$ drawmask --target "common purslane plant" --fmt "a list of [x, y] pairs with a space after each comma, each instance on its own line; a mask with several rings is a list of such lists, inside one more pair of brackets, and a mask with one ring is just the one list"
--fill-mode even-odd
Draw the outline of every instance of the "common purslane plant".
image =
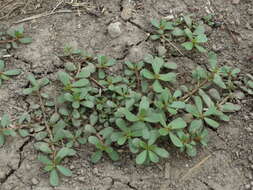
[[[117, 151], [120, 149], [133, 154], [137, 164], [157, 163], [163, 158], [169, 158], [169, 150], [174, 148], [191, 156], [197, 156], [198, 145], [207, 146], [208, 142], [208, 132], [222, 126], [224, 121], [229, 121], [228, 112], [238, 111], [240, 106], [231, 102], [234, 93], [239, 87], [238, 82], [244, 83], [245, 91], [252, 89], [252, 78], [250, 74], [244, 81], [238, 81], [240, 69], [223, 66], [219, 66], [216, 54], [212, 52], [208, 53], [208, 62], [205, 68], [198, 66], [192, 72], [192, 83], [186, 84], [181, 84], [177, 76], [181, 74], [176, 63], [168, 62], [166, 58], [149, 54], [144, 57], [143, 61], [136, 63], [126, 61], [123, 65], [123, 70], [116, 73], [111, 73], [110, 68], [117, 64], [117, 61], [104, 55], [93, 56], [83, 51], [66, 46], [60, 58], [64, 63], [64, 69], [57, 72], [58, 89], [53, 96], [47, 90], [47, 86], [51, 86], [56, 83], [46, 78], [38, 78], [32, 74], [28, 75], [29, 86], [22, 93], [32, 98], [35, 103], [30, 104], [31, 112], [23, 113], [17, 121], [11, 123], [7, 115], [2, 116], [0, 123], [0, 146], [4, 144], [6, 136], [14, 136], [18, 134], [23, 137], [29, 136], [35, 139], [34, 148], [39, 151], [38, 159], [43, 165], [45, 170], [49, 175], [51, 186], [58, 186], [60, 182], [59, 175], [71, 176], [72, 172], [64, 164], [64, 158], [73, 157], [83, 145], [88, 144], [92, 146], [94, 150], [90, 157], [91, 162], [96, 163], [107, 157], [116, 162], [120, 159], [122, 151]], [[173, 36], [182, 37], [190, 41], [185, 43], [192, 43], [191, 46], [203, 52], [199, 44], [206, 40], [202, 26], [193, 23], [187, 15], [172, 23], [165, 21], [153, 21], [152, 23], [159, 31], [153, 39], [166, 39], [171, 42]]]
[[183, 46], [186, 50], [190, 51], [196, 48], [199, 52], [204, 53], [208, 51], [202, 45], [208, 41], [207, 35], [206, 37], [205, 33], [205, 29], [203, 23], [199, 22], [200, 23], [196, 23], [189, 17], [191, 16], [184, 16], [182, 17], [181, 17], [175, 21], [169, 21], [163, 20], [159, 21], [155, 19], [151, 21], [151, 22], [155, 29], [156, 29], [155, 34], [151, 35], [151, 39], [154, 40], [159, 40], [165, 44], [167, 42], [181, 54], [183, 54], [181, 52], [174, 43], [178, 43], [182, 42], [182, 40], [185, 42], [181, 43], [182, 48]]

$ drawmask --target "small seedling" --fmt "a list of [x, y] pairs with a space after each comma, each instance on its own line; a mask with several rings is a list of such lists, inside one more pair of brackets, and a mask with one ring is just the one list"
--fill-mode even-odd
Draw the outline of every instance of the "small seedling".
[[3, 81], [5, 80], [9, 80], [11, 76], [15, 76], [20, 74], [21, 72], [21, 70], [20, 69], [6, 70], [5, 72], [5, 64], [3, 60], [0, 60], [0, 86], [1, 86]]
[[2, 34], [0, 40], [0, 44], [6, 44], [6, 48], [8, 49], [13, 48], [17, 48], [18, 46], [18, 44], [28, 44], [32, 42], [32, 38], [28, 37], [25, 37], [24, 33], [24, 29], [23, 26], [21, 26], [17, 28], [12, 28], [8, 30], [4, 33]]
[[0, 147], [4, 145], [6, 137], [7, 136], [11, 136], [15, 137], [16, 135], [16, 133], [14, 129], [10, 128], [11, 121], [10, 120], [9, 116], [5, 114], [6, 115], [3, 115], [0, 121]]
[[204, 27], [203, 25], [199, 25], [193, 32], [188, 28], [187, 28], [184, 30], [185, 34], [190, 41], [186, 42], [185, 42], [181, 44], [185, 49], [190, 51], [191, 50], [194, 48], [196, 48], [199, 52], [203, 53], [207, 51], [206, 50], [203, 46], [201, 46], [202, 43], [206, 43], [208, 40], [205, 34], [204, 33]]

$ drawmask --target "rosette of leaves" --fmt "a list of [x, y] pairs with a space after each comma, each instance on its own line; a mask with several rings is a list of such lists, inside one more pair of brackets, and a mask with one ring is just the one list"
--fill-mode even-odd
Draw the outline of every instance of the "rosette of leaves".
[[79, 77], [77, 77], [74, 81], [73, 77], [71, 77], [68, 73], [61, 71], [59, 72], [58, 73], [58, 78], [64, 86], [64, 90], [67, 91], [78, 92], [82, 91], [82, 87], [83, 88], [90, 84], [88, 79], [84, 78], [79, 79]]
[[[34, 75], [33, 74], [29, 74], [27, 77], [27, 80], [30, 82], [31, 86], [31, 87], [24, 89], [23, 92], [25, 95], [33, 94], [34, 93], [38, 93], [41, 89], [43, 87], [49, 84], [49, 82], [50, 82], [48, 78], [44, 78], [36, 80]], [[40, 95], [45, 96], [46, 99], [47, 97], [47, 95], [46, 94], [42, 94]]]
[[[194, 96], [194, 101], [195, 105], [189, 104], [186, 105], [186, 111], [191, 114], [201, 123], [200, 125], [202, 125], [203, 122], [209, 126], [215, 129], [219, 127], [221, 125], [211, 117], [218, 116], [219, 116], [219, 118], [225, 121], [228, 121], [229, 119], [227, 116], [217, 109], [217, 107], [216, 107], [208, 96], [204, 95], [205, 101], [208, 106], [209, 107], [205, 110], [203, 106], [203, 102], [201, 98], [198, 96]], [[201, 91], [199, 92], [203, 94], [203, 91]], [[203, 98], [203, 95], [202, 96]]]
[[14, 136], [12, 137], [16, 136], [16, 134], [15, 130], [10, 127], [11, 122], [9, 116], [6, 114], [4, 114], [1, 119], [0, 122], [0, 146], [3, 146], [5, 143], [6, 137], [9, 136]]
[[178, 119], [175, 119], [168, 124], [167, 125], [165, 120], [161, 120], [162, 128], [160, 129], [159, 130], [160, 135], [165, 136], [169, 136], [170, 139], [173, 144], [177, 147], [181, 147], [184, 145], [175, 133], [179, 130], [180, 130], [184, 129], [187, 125], [185, 121], [181, 118], [176, 118]]
[[181, 44], [185, 49], [190, 51], [191, 50], [194, 48], [196, 48], [200, 53], [206, 52], [206, 50], [202, 45], [202, 44], [207, 42], [208, 40], [205, 34], [204, 35], [205, 30], [203, 25], [200, 25], [196, 27], [196, 28], [193, 32], [188, 28], [184, 29], [184, 32], [186, 36], [190, 41], [185, 42]]
[[125, 117], [128, 121], [133, 122], [137, 122], [141, 125], [144, 125], [141, 123], [146, 123], [144, 122], [151, 123], [158, 123], [164, 115], [164, 114], [160, 112], [156, 112], [155, 110], [150, 107], [150, 103], [148, 98], [144, 96], [141, 99], [140, 104], [139, 102], [138, 112], [135, 114], [130, 111], [126, 108], [122, 108], [121, 111], [121, 112]]
[[121, 106], [122, 107], [130, 108], [137, 102], [141, 99], [141, 94], [135, 91], [134, 91], [126, 85], [120, 85], [114, 88], [115, 95], [114, 93], [112, 96], [112, 98], [117, 99], [117, 105]]
[[[62, 148], [57, 152], [53, 151], [47, 143], [43, 142], [38, 142], [34, 144], [35, 148], [45, 154], [40, 154], [37, 159], [45, 165], [44, 170], [50, 174], [50, 178], [49, 178], [51, 186], [58, 186], [59, 184], [59, 174], [61, 174], [68, 177], [72, 175], [72, 171], [65, 167], [61, 164], [65, 157], [74, 156], [76, 153], [76, 151], [72, 149], [64, 147]], [[52, 156], [47, 156], [50, 155]]]
[[236, 81], [237, 81], [239, 73], [240, 73], [240, 69], [236, 68], [233, 68], [228, 66], [224, 66], [220, 68], [220, 74], [223, 79], [225, 85], [230, 92], [231, 92], [237, 89]]
[[145, 78], [154, 81], [152, 84], [152, 87], [155, 92], [162, 92], [163, 90], [163, 88], [161, 82], [172, 82], [172, 83], [176, 81], [176, 73], [172, 72], [166, 73], [167, 74], [162, 74], [160, 73], [162, 68], [175, 69], [176, 66], [173, 64], [166, 64], [163, 59], [164, 58], [157, 57], [153, 58], [152, 56], [148, 55], [145, 60], [146, 62], [151, 64], [152, 71], [149, 71], [149, 70], [145, 68], [141, 70], [141, 75]]
[[9, 80], [11, 76], [15, 76], [20, 74], [21, 72], [21, 70], [20, 69], [6, 70], [5, 72], [5, 64], [3, 60], [0, 60], [0, 86], [1, 86], [3, 81], [5, 80]]
[[100, 79], [104, 79], [106, 75], [105, 70], [112, 66], [116, 64], [116, 60], [103, 55], [98, 55], [97, 58], [97, 62], [96, 66], [98, 69], [98, 78]]
[[162, 20], [153, 19], [152, 21], [151, 19], [151, 23], [156, 29], [156, 33], [158, 33], [150, 36], [152, 40], [154, 40], [161, 39], [165, 37], [165, 38], [169, 36], [166, 33], [166, 31], [170, 31], [174, 29], [173, 22], [170, 22], [162, 19]]
[[[213, 52], [209, 52], [208, 56], [209, 58], [210, 71], [212, 72], [212, 81], [221, 88], [225, 89], [227, 88], [223, 80], [222, 75], [224, 75], [226, 76], [225, 68], [227, 67], [223, 67], [223, 69], [218, 66], [217, 61], [217, 55]], [[233, 75], [236, 75], [238, 72], [237, 68], [236, 71], [235, 69]]]
[[109, 90], [114, 91], [116, 86], [121, 82], [122, 82], [123, 78], [120, 76], [107, 76], [105, 80], [100, 80], [99, 83], [100, 84], [103, 86], [106, 86]]
[[[180, 148], [179, 146], [181, 152], [184, 152], [184, 150], [187, 154], [188, 155], [192, 157], [196, 156], [197, 152], [196, 145], [198, 144], [194, 141], [194, 137], [193, 139], [191, 135], [192, 134], [186, 133], [183, 131], [177, 131], [177, 134], [178, 138], [182, 144], [181, 144]], [[197, 137], [201, 138], [201, 141], [204, 142], [207, 140], [207, 134], [204, 133], [208, 131], [205, 130], [205, 132], [203, 132]]]
[[155, 104], [157, 108], [164, 110], [173, 115], [177, 114], [177, 110], [185, 108], [185, 104], [184, 102], [179, 100], [179, 97], [181, 97], [182, 93], [180, 90], [176, 90], [172, 95], [170, 91], [168, 88], [165, 88], [162, 92], [161, 94], [158, 94], [156, 99], [154, 103]]
[[140, 72], [143, 67], [144, 67], [145, 63], [142, 61], [141, 61], [137, 63], [133, 63], [129, 61], [127, 61], [123, 63], [127, 66], [125, 70], [124, 69], [124, 73], [129, 79], [130, 87], [134, 88], [137, 87], [135, 86], [140, 87], [141, 83], [140, 85], [141, 80], [140, 77]]
[[136, 163], [139, 164], [148, 164], [151, 162], [155, 163], [159, 162], [160, 158], [168, 158], [169, 156], [169, 152], [166, 150], [157, 146], [154, 141], [148, 141], [147, 143], [139, 139], [135, 139], [134, 145], [140, 149], [142, 149], [142, 150], [136, 157]]
[[97, 149], [95, 153], [93, 153], [91, 157], [91, 161], [94, 163], [97, 163], [102, 157], [104, 152], [105, 153], [114, 161], [117, 161], [119, 158], [119, 154], [113, 149], [111, 145], [112, 141], [111, 139], [111, 135], [113, 132], [113, 128], [109, 127], [105, 128], [98, 132], [97, 131], [94, 127], [90, 126], [86, 126], [85, 130], [95, 135], [89, 136], [88, 141], [91, 144], [95, 145], [96, 149]]
[[12, 28], [8, 29], [5, 34], [3, 38], [2, 36], [2, 41], [0, 42], [6, 42], [6, 48], [8, 49], [12, 48], [10, 47], [16, 48], [18, 47], [18, 43], [24, 44], [28, 44], [32, 42], [32, 38], [28, 37], [27, 38], [24, 34], [24, 27], [22, 26], [14, 28]]
[[115, 123], [116, 123], [116, 126], [121, 130], [119, 131], [114, 131], [111, 136], [111, 138], [113, 142], [117, 142], [118, 145], [123, 145], [127, 142], [129, 148], [132, 153], [135, 153], [139, 150], [134, 146], [133, 139], [137, 137], [142, 137], [143, 133], [143, 128], [144, 130], [145, 126], [144, 124], [134, 124], [129, 126], [123, 119], [117, 119]]
[[138, 74], [141, 70], [145, 65], [146, 64], [142, 61], [141, 61], [137, 63], [133, 63], [129, 61], [127, 61], [123, 63], [128, 67], [124, 70], [125, 75], [129, 76], [136, 75], [137, 72]]
[[73, 132], [72, 132], [68, 130], [66, 130], [65, 129], [64, 134], [67, 139], [67, 142], [66, 147], [70, 148], [74, 146], [75, 147], [76, 147], [80, 144], [85, 144], [87, 141], [87, 137], [86, 139], [83, 135], [83, 129], [81, 128], [77, 130]]

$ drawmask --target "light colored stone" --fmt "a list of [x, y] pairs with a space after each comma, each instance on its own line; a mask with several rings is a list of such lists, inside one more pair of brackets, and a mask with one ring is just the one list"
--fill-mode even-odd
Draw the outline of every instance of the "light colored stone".
[[240, 3], [240, 0], [232, 0], [232, 4], [234, 4], [235, 5]]
[[170, 163], [166, 163], [165, 166], [165, 170], [164, 177], [168, 179], [170, 179], [171, 175], [171, 167]]
[[33, 185], [37, 185], [39, 182], [37, 178], [32, 178], [32, 180], [31, 180]]
[[109, 35], [113, 38], [116, 38], [120, 36], [122, 32], [122, 24], [119, 22], [114, 22], [116, 23], [111, 23], [108, 27], [108, 31]]

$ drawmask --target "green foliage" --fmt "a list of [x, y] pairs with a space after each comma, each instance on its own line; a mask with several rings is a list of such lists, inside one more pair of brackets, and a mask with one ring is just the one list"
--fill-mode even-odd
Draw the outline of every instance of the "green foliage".
[[1, 86], [3, 81], [5, 80], [9, 80], [10, 78], [10, 77], [18, 75], [21, 73], [21, 70], [17, 69], [9, 70], [5, 70], [5, 63], [4, 61], [0, 59], [0, 86]]
[[16, 134], [15, 130], [10, 127], [11, 122], [9, 116], [5, 114], [6, 115], [3, 115], [0, 121], [0, 147], [4, 145], [6, 138], [6, 136], [14, 136], [12, 137], [16, 136]]
[[203, 53], [207, 51], [206, 50], [203, 46], [201, 46], [202, 43], [206, 43], [208, 40], [205, 34], [204, 33], [204, 26], [202, 25], [200, 25], [196, 27], [196, 28], [193, 32], [188, 28], [184, 29], [184, 32], [187, 37], [189, 41], [185, 42], [181, 44], [186, 50], [193, 50], [191, 49], [196, 48], [199, 52]]
[[[191, 156], [197, 156], [198, 146], [207, 146], [209, 129], [215, 130], [222, 125], [222, 122], [230, 120], [227, 113], [240, 110], [240, 106], [231, 102], [235, 91], [241, 88], [253, 90], [252, 84], [253, 78], [250, 74], [245, 79], [240, 81], [243, 85], [237, 84], [240, 70], [226, 66], [219, 66], [216, 54], [212, 52], [208, 52], [208, 64], [205, 68], [198, 66], [192, 72], [192, 84], [183, 84], [177, 77], [178, 73], [177, 64], [172, 62], [167, 62], [166, 57], [146, 55], [143, 61], [136, 63], [126, 61], [122, 66], [122, 72], [112, 74], [110, 68], [118, 64], [116, 60], [103, 55], [92, 56], [85, 52], [66, 46], [60, 58], [65, 61], [64, 70], [58, 71], [58, 88], [53, 95], [47, 94], [47, 87], [53, 84], [46, 78], [38, 78], [31, 74], [27, 76], [29, 87], [23, 90], [23, 95], [32, 96], [35, 103], [30, 103], [30, 112], [22, 114], [11, 126], [9, 118], [5, 115], [1, 118], [0, 127], [0, 146], [4, 144], [6, 136], [15, 136], [17, 132], [22, 137], [30, 136], [35, 140], [34, 147], [39, 153], [38, 159], [44, 166], [44, 170], [49, 174], [49, 181], [52, 186], [58, 186], [60, 182], [60, 175], [71, 176], [72, 172], [64, 166], [64, 158], [75, 156], [77, 151], [85, 144], [91, 145], [94, 151], [90, 156], [90, 161], [95, 163], [108, 158], [114, 161], [120, 160], [121, 152], [129, 152], [134, 155], [137, 164], [157, 163], [163, 158], [169, 158], [169, 150], [174, 148]], [[187, 41], [183, 46], [190, 50], [195, 48], [201, 52], [205, 51], [201, 44], [207, 41], [202, 25], [194, 21], [188, 16], [184, 16], [173, 22], [152, 20], [152, 25], [159, 31], [150, 38], [171, 41], [173, 36]], [[12, 71], [2, 71], [6, 76], [16, 74]], [[14, 35], [22, 39], [22, 29]], [[0, 70], [4, 70], [4, 64], [2, 68], [0, 63]], [[186, 119], [186, 115], [191, 116], [190, 119]]]
[[[156, 34], [152, 35], [151, 34], [151, 39], [154, 40], [158, 40], [158, 39], [163, 43], [169, 42], [169, 45], [171, 45], [173, 40], [176, 43], [183, 40], [185, 42], [181, 43], [181, 45], [186, 50], [190, 51], [194, 49], [202, 53], [207, 52], [207, 50], [202, 45], [208, 41], [206, 34], [205, 36], [205, 30], [204, 26], [202, 22], [197, 23], [191, 19], [189, 15], [178, 18], [178, 19], [173, 21], [169, 21], [163, 20], [159, 21], [155, 19], [151, 21], [151, 23], [154, 27], [156, 30]], [[173, 47], [175, 47], [174, 44]]]
[[5, 44], [5, 48], [7, 49], [16, 48], [18, 47], [18, 44], [28, 44], [32, 42], [32, 39], [30, 37], [26, 37], [24, 33], [24, 29], [23, 26], [22, 26], [15, 28], [11, 28], [7, 30], [7, 31], [0, 34], [0, 44]]

